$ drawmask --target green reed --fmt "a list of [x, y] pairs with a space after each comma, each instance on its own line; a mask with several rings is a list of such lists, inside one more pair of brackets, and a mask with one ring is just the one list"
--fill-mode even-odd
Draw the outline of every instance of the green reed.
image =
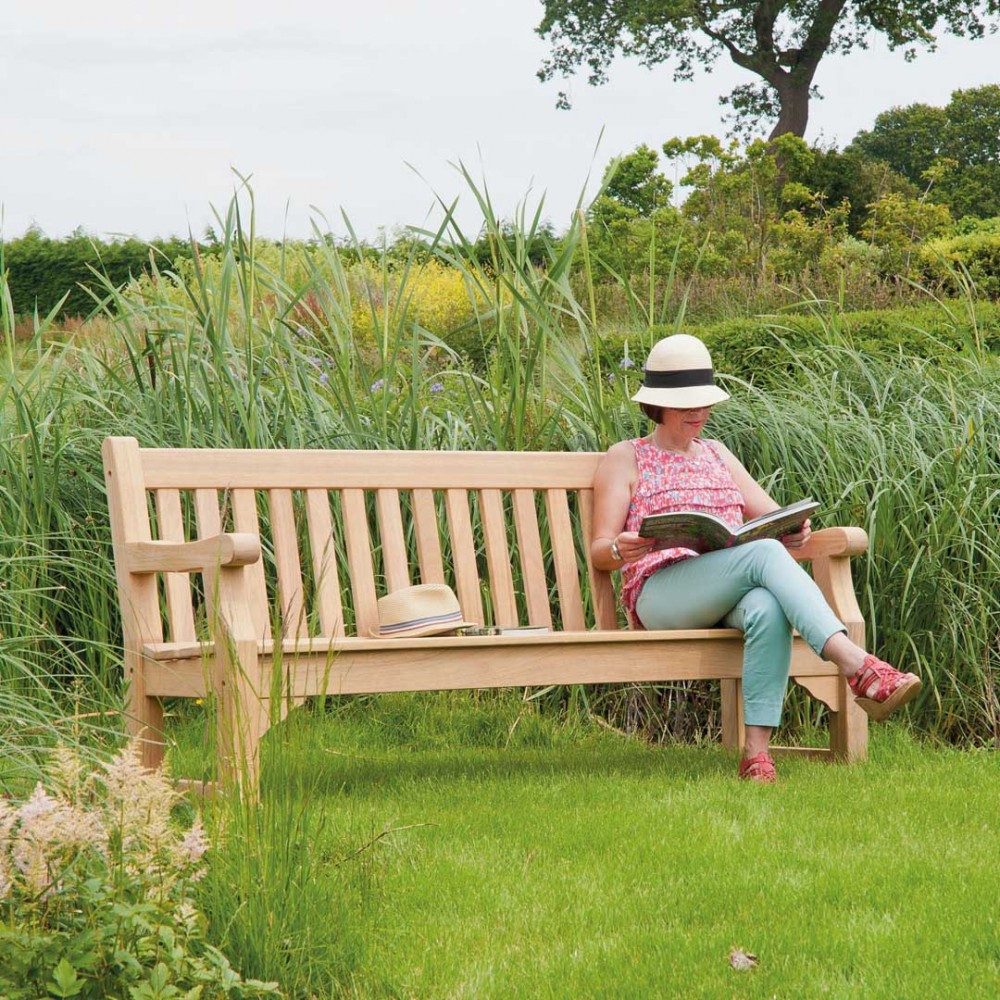
[[[268, 267], [256, 251], [253, 194], [244, 190], [218, 219], [222, 239], [219, 257], [182, 274], [155, 260], [152, 281], [104, 289], [100, 307], [114, 340], [51, 343], [52, 317], [36, 318], [36, 335], [16, 352], [12, 346], [13, 305], [2, 295], [8, 374], [0, 388], [0, 554], [7, 593], [22, 595], [0, 605], [0, 636], [35, 637], [17, 649], [22, 674], [56, 691], [78, 676], [105, 710], [120, 708], [118, 621], [99, 456], [100, 442], [108, 434], [134, 434], [146, 445], [191, 446], [601, 450], [616, 440], [644, 433], [647, 424], [630, 401], [651, 339], [652, 299], [614, 370], [602, 369], [596, 291], [608, 275], [586, 255], [587, 229], [579, 212], [565, 237], [545, 243], [542, 204], [521, 207], [512, 222], [501, 220], [486, 189], [464, 173], [484, 220], [480, 234], [466, 234], [447, 205], [439, 228], [423, 232], [403, 258], [382, 252], [360, 293], [350, 274], [370, 253], [354, 235], [339, 246], [317, 232], [306, 282], [292, 285], [284, 256]], [[861, 524], [871, 534], [871, 556], [856, 563], [856, 580], [873, 641], [882, 654], [921, 671], [929, 682], [911, 717], [921, 726], [957, 739], [998, 740], [997, 675], [999, 600], [997, 360], [970, 347], [945, 364], [907, 357], [873, 359], [850, 347], [836, 306], [814, 300], [809, 307], [825, 319], [822, 343], [781, 363], [791, 376], [748, 384], [730, 380], [733, 401], [716, 409], [712, 426], [781, 501], [811, 493], [823, 502], [822, 523]], [[466, 285], [484, 361], [475, 366], [412, 318], [413, 291], [429, 256], [459, 271]], [[610, 712], [644, 716], [650, 733], [671, 730], [666, 717], [687, 696], [670, 690], [614, 706]], [[377, 334], [362, 338], [353, 321], [357, 294], [366, 296]], [[528, 251], [540, 244], [546, 248], [542, 265]], [[771, 328], [780, 340], [783, 320], [775, 316]], [[5, 679], [18, 672], [0, 662]]]

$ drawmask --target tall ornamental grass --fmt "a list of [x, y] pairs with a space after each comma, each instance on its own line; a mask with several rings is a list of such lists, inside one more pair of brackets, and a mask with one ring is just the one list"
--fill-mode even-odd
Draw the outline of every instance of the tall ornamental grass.
[[[180, 275], [157, 269], [150, 281], [105, 290], [96, 307], [112, 337], [51, 342], [51, 318], [36, 317], [34, 337], [16, 354], [11, 346], [13, 307], [4, 293], [5, 374], [0, 393], [0, 690], [64, 705], [75, 691], [82, 715], [104, 726], [120, 708], [119, 625], [100, 463], [100, 443], [107, 434], [133, 434], [146, 446], [593, 450], [648, 429], [630, 399], [652, 337], [651, 320], [681, 326], [683, 310], [668, 316], [647, 302], [625, 354], [610, 368], [602, 362], [597, 289], [606, 276], [589, 251], [582, 211], [557, 245], [544, 243], [541, 204], [506, 224], [497, 217], [487, 190], [468, 181], [484, 217], [482, 234], [466, 234], [446, 206], [442, 225], [405, 259], [387, 258], [360, 292], [348, 272], [367, 255], [357, 239], [341, 247], [324, 240], [305, 287], [293, 290], [282, 261], [256, 257], [252, 198], [235, 199], [219, 222], [223, 237], [219, 263]], [[712, 426], [781, 502], [812, 494], [822, 502], [822, 523], [861, 524], [871, 534], [871, 554], [855, 566], [859, 595], [876, 649], [928, 682], [910, 717], [923, 730], [978, 743], [1000, 742], [997, 676], [1000, 662], [1000, 548], [997, 544], [1000, 440], [996, 359], [974, 349], [933, 365], [914, 357], [871, 357], [844, 344], [837, 332], [837, 309], [813, 305], [827, 320], [815, 349], [800, 350], [781, 364], [792, 374], [761, 387], [730, 379], [733, 401], [716, 409]], [[481, 355], [476, 366], [419, 323], [412, 294], [429, 259], [461, 276], [474, 318], [458, 331]], [[671, 690], [643, 693], [638, 719], [635, 699], [597, 698], [614, 725], [663, 734], [684, 699]], [[21, 748], [37, 738], [9, 727], [2, 738]], [[370, 310], [371, 323], [358, 330], [359, 307]], [[528, 249], [548, 246], [543, 264]], [[811, 722], [805, 708], [793, 720]]]

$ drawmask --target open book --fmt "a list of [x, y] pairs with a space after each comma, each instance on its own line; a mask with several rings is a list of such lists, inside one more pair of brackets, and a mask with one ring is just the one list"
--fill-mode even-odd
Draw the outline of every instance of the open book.
[[693, 511], [682, 511], [650, 515], [643, 519], [638, 533], [641, 537], [657, 539], [656, 548], [684, 548], [703, 553], [766, 538], [777, 538], [797, 532], [820, 504], [808, 498], [748, 521], [735, 530], [715, 515]]

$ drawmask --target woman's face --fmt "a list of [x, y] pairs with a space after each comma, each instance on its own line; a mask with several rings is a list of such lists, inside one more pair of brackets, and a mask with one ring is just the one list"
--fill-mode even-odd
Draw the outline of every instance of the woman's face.
[[704, 406], [696, 408], [672, 408], [664, 407], [662, 411], [661, 422], [671, 434], [681, 437], [697, 437], [707, 422], [711, 412], [712, 406]]

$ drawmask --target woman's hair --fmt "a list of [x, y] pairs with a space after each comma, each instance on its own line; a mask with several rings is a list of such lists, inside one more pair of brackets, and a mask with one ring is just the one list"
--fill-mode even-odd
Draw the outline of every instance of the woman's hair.
[[640, 410], [652, 421], [657, 424], [661, 423], [663, 407], [657, 406], [647, 403], [639, 403]]

